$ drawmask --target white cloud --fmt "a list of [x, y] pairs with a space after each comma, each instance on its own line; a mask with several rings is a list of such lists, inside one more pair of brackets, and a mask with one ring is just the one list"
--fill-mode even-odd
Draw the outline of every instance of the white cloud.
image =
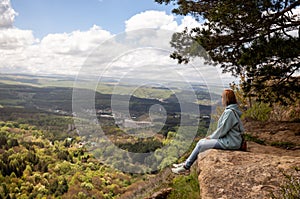
[[0, 28], [5, 28], [12, 27], [14, 20], [14, 19], [17, 14], [11, 6], [10, 1], [11, 0], [0, 0]]
[[177, 31], [182, 31], [186, 26], [189, 29], [195, 28], [196, 27], [200, 27], [204, 25], [202, 24], [201, 24], [192, 17], [190, 16], [186, 16], [181, 20], [181, 24], [178, 26]]
[[0, 58], [0, 72], [18, 72], [54, 74], [76, 74], [81, 65], [92, 50], [104, 41], [113, 36], [107, 31], [102, 29], [95, 25], [87, 31], [75, 31], [70, 33], [54, 34], [49, 34], [40, 41], [34, 38], [32, 31], [13, 28], [11, 28], [0, 30], [0, 52], [2, 56]]
[[[23, 30], [16, 28], [12, 28], [13, 16], [10, 25], [0, 31], [0, 72], [11, 72], [41, 74], [63, 74], [76, 75], [82, 68], [86, 68], [86, 72], [95, 75], [101, 75], [101, 70], [105, 69], [105, 75], [110, 76], [117, 75], [126, 75], [129, 70], [131, 76], [137, 74], [141, 78], [146, 78], [147, 76], [153, 78], [163, 77], [167, 78], [166, 70], [160, 73], [162, 66], [171, 70], [177, 62], [169, 58], [170, 51], [169, 40], [173, 32], [182, 30], [185, 26], [192, 27], [201, 25], [191, 17], [186, 17], [182, 19], [181, 24], [177, 23], [173, 15], [168, 15], [164, 12], [154, 11], [146, 11], [132, 17], [125, 22], [126, 26], [125, 33], [115, 37], [108, 31], [96, 25], [85, 31], [78, 30], [68, 33], [63, 33], [49, 34], [40, 40], [36, 39], [30, 30]], [[153, 29], [141, 30], [143, 28], [151, 28]], [[150, 46], [155, 47], [147, 49]], [[158, 47], [162, 49], [154, 49]]]
[[[86, 31], [74, 31], [70, 33], [62, 33], [50, 34], [39, 40], [34, 37], [32, 31], [28, 30], [23, 30], [11, 27], [0, 30], [0, 52], [2, 56], [0, 58], [0, 72], [8, 72], [8, 70], [13, 72], [26, 71], [29, 73], [47, 73], [76, 74], [90, 53], [102, 43], [113, 36], [109, 31], [105, 30], [95, 25]], [[173, 15], [168, 15], [164, 12], [154, 11], [146, 11], [130, 18], [126, 23], [126, 31], [130, 30], [134, 30], [142, 28], [148, 28], [165, 29], [174, 31], [185, 25], [194, 23], [191, 18], [185, 18], [182, 22], [181, 26], [178, 25]], [[161, 39], [168, 39], [172, 34], [162, 35], [158, 38], [152, 31], [138, 31], [138, 33], [131, 34], [132, 43], [136, 44], [136, 48], [145, 44], [152, 44], [156, 46], [161, 43]], [[98, 65], [110, 63], [113, 58], [107, 55], [107, 51], [116, 51], [128, 48], [129, 42], [124, 45], [122, 42], [117, 42], [113, 41], [107, 42], [107, 46], [101, 46], [105, 48], [105, 53], [95, 53], [96, 58], [87, 64], [93, 65], [98, 64]], [[147, 59], [155, 60], [156, 64], [159, 61], [166, 63], [165, 59], [160, 59], [159, 55], [154, 57], [147, 55]], [[5, 1], [5, 5], [9, 5], [7, 10], [13, 10], [10, 6], [9, 1]], [[10, 13], [16, 13], [12, 11]]]
[[111, 33], [107, 31], [102, 29], [98, 26], [95, 25], [87, 31], [75, 31], [71, 33], [54, 34], [50, 34], [45, 37], [41, 40], [41, 44], [40, 44], [43, 49], [46, 49], [55, 53], [72, 54], [76, 55], [77, 54], [81, 52], [88, 52], [90, 51], [102, 42], [111, 37]]
[[[0, 0], [0, 72], [6, 72], [52, 74], [76, 74], [83, 65], [92, 68], [86, 72], [95, 71], [96, 66], [105, 67], [109, 66], [105, 72], [107, 76], [114, 75], [123, 75], [130, 71], [132, 76], [135, 69], [139, 73], [140, 77], [150, 75], [153, 77], [168, 75], [158, 72], [156, 76], [148, 70], [147, 74], [143, 73], [143, 67], [152, 67], [153, 72], [158, 71], [163, 66], [171, 70], [176, 65], [176, 61], [169, 59], [169, 40], [173, 32], [181, 31], [186, 27], [191, 28], [203, 26], [191, 16], [184, 16], [181, 21], [177, 22], [174, 15], [169, 15], [164, 12], [151, 10], [139, 13], [133, 16], [125, 22], [125, 33], [115, 37], [108, 31], [96, 25], [85, 31], [79, 30], [67, 33], [63, 33], [49, 34], [40, 40], [35, 38], [31, 30], [23, 30], [13, 26], [14, 19], [17, 14], [11, 6], [10, 0]], [[191, 78], [197, 78], [194, 68], [186, 68], [182, 65], [175, 70]], [[199, 69], [199, 72], [207, 79], [216, 77], [216, 69], [207, 70], [204, 66]], [[292, 11], [299, 16], [300, 7]], [[145, 46], [153, 46], [154, 49], [145, 49]], [[160, 51], [160, 49], [155, 49], [158, 45], [162, 50], [166, 49], [168, 51]], [[226, 81], [231, 81], [229, 75], [226, 75]], [[292, 31], [292, 35], [298, 34], [298, 31]], [[157, 34], [156, 30], [167, 30], [162, 31]], [[142, 30], [145, 28], [151, 28], [147, 30]], [[133, 52], [130, 52], [134, 49], [137, 49]], [[100, 45], [101, 49], [97, 49]], [[93, 51], [95, 53], [90, 55]]]
[[181, 31], [186, 27], [191, 28], [198, 27], [202, 25], [198, 22], [192, 17], [190, 16], [186, 16], [181, 20], [181, 24], [178, 24], [175, 19], [174, 15], [168, 15], [164, 12], [160, 11], [149, 10], [135, 15], [125, 22], [126, 27], [125, 31], [129, 31], [146, 28], [161, 29], [175, 31]]
[[150, 11], [146, 11], [135, 15], [125, 22], [126, 27], [125, 31], [129, 31], [146, 28], [153, 28], [155, 29], [160, 28], [175, 30], [178, 25], [173, 15], [168, 15], [164, 12], [156, 11], [152, 10]]
[[[293, 16], [296, 18], [294, 19], [300, 21], [300, 7], [296, 7], [298, 8], [292, 9]], [[289, 32], [289, 33], [291, 36], [298, 37], [300, 34], [299, 32], [300, 30], [298, 29], [294, 30]]]
[[22, 48], [33, 44], [39, 40], [35, 39], [32, 33], [32, 31], [28, 30], [22, 30], [15, 28], [10, 28], [4, 29], [0, 29], [0, 49], [9, 49]]

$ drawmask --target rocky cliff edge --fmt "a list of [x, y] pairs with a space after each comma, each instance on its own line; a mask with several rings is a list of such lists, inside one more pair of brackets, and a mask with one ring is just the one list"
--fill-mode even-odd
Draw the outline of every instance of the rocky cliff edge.
[[[201, 199], [235, 199], [239, 198], [248, 199], [264, 199], [271, 198], [271, 193], [278, 194], [280, 191], [280, 187], [286, 179], [285, 174], [292, 175], [300, 178], [299, 174], [296, 170], [300, 168], [300, 157], [290, 156], [282, 156], [282, 154], [277, 155], [273, 153], [266, 154], [251, 152], [251, 148], [266, 147], [253, 143], [249, 143], [250, 151], [246, 152], [238, 151], [217, 150], [213, 149], [199, 154], [198, 159], [198, 169], [199, 175], [198, 177], [200, 185]], [[275, 150], [272, 152], [276, 152], [276, 148]]]

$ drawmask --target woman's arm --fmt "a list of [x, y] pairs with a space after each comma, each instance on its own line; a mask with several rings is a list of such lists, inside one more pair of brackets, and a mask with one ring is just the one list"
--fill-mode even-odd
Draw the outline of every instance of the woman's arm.
[[219, 120], [219, 124], [217, 129], [214, 131], [212, 135], [208, 136], [211, 139], [217, 139], [222, 137], [226, 135], [230, 130], [237, 122], [233, 114], [232, 110], [225, 110], [224, 114], [222, 116]]

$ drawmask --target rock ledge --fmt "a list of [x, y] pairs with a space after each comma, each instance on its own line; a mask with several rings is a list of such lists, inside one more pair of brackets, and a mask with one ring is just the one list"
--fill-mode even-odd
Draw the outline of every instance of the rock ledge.
[[249, 152], [217, 150], [213, 149], [199, 154], [198, 159], [198, 170], [199, 174], [198, 178], [199, 180], [202, 199], [234, 199], [238, 198], [249, 199], [270, 199], [270, 192], [279, 193], [280, 187], [286, 179], [283, 174], [283, 172], [287, 174], [298, 175], [300, 172], [296, 172], [295, 168], [300, 168], [300, 157], [284, 156], [280, 156], [268, 154], [260, 154]]

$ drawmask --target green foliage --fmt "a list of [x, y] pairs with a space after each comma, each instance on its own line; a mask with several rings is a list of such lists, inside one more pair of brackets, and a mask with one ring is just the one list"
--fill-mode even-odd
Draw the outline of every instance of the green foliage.
[[168, 199], [172, 199], [185, 198], [195, 199], [200, 197], [200, 190], [197, 172], [196, 171], [192, 171], [189, 176], [179, 176], [174, 178], [173, 180], [172, 187], [173, 189], [168, 197]]
[[61, 150], [57, 152], [57, 155], [58, 159], [62, 160], [71, 161], [72, 160], [72, 156], [71, 155], [68, 151], [69, 150]]
[[8, 139], [6, 135], [4, 134], [0, 134], [0, 144], [1, 148], [4, 148], [7, 144], [7, 139]]
[[150, 138], [144, 139], [139, 138], [137, 142], [133, 143], [119, 143], [117, 144], [119, 148], [130, 151], [130, 152], [139, 153], [146, 153], [150, 152], [155, 151], [155, 149], [162, 147], [162, 143], [159, 140]]
[[64, 178], [63, 179], [60, 183], [59, 181], [57, 188], [55, 192], [55, 196], [63, 195], [63, 194], [67, 192], [69, 187], [68, 184], [67, 180]]
[[[91, 154], [87, 154], [82, 148], [78, 148], [70, 145], [66, 145], [65, 141], [55, 141], [53, 145], [47, 140], [40, 137], [37, 138], [32, 135], [38, 130], [35, 128], [24, 128], [25, 125], [6, 123], [0, 121], [1, 125], [0, 138], [2, 145], [0, 156], [0, 198], [72, 198], [81, 197], [84, 193], [85, 198], [115, 198], [124, 192], [128, 186], [135, 181], [131, 176], [112, 169], [103, 165], [97, 160], [93, 158]], [[23, 141], [28, 136], [33, 140], [29, 141]], [[76, 143], [71, 144], [76, 146]], [[19, 144], [12, 144], [14, 142]]]
[[[241, 110], [246, 110], [249, 106], [251, 110], [248, 110], [244, 116], [244, 117], [248, 117], [253, 119], [256, 118], [255, 120], [260, 120], [260, 119], [264, 120], [266, 119], [270, 121], [298, 121], [300, 118], [300, 103], [299, 105], [300, 99], [296, 100], [296, 103], [293, 103], [288, 105], [284, 105], [281, 103], [263, 103], [261, 99], [254, 97], [249, 96], [247, 97], [242, 86], [243, 82], [245, 81], [244, 77], [241, 77], [240, 84], [235, 84], [234, 82], [230, 84], [231, 89], [234, 90], [236, 96], [239, 103], [239, 106]], [[250, 117], [252, 113], [253, 117]]]
[[239, 105], [240, 109], [243, 110], [248, 107], [250, 106], [251, 108], [251, 97], [247, 96], [247, 94], [245, 93], [243, 88], [242, 85], [245, 80], [245, 77], [243, 76], [241, 76], [241, 78], [238, 84], [234, 83], [236, 82], [229, 83], [230, 87], [234, 92]]
[[272, 109], [268, 104], [261, 102], [256, 102], [255, 104], [244, 113], [243, 117], [248, 117], [254, 120], [263, 121], [267, 121], [269, 119]]
[[295, 147], [297, 145], [294, 143], [285, 141], [283, 142], [273, 142], [269, 145], [273, 146], [286, 149], [290, 149]]
[[[300, 195], [300, 180], [299, 175], [298, 177], [296, 173], [295, 175], [287, 174], [283, 172], [283, 174], [285, 178], [285, 182], [284, 184], [280, 186], [280, 192], [277, 194], [273, 192], [271, 194], [272, 199], [299, 199]], [[299, 168], [295, 168], [295, 169], [299, 174], [300, 169]]]
[[[136, 172], [149, 172], [138, 164], [146, 161], [140, 154], [155, 151], [155, 157], [147, 162], [154, 168], [163, 168], [174, 162], [182, 152], [183, 144], [180, 140], [167, 150], [159, 149], [172, 141], [177, 134], [180, 118], [175, 115], [168, 115], [166, 126], [153, 138], [138, 139], [125, 133], [115, 126], [113, 120], [100, 118], [104, 132], [116, 145], [126, 150], [136, 152], [134, 156], [126, 157], [124, 153], [116, 154], [113, 148], [106, 144], [101, 142], [97, 136], [89, 136], [97, 143], [101, 143], [101, 147], [92, 154], [86, 148], [93, 147], [91, 143], [79, 147], [79, 142], [84, 142], [85, 136], [79, 137], [76, 132], [68, 132], [68, 125], [73, 123], [73, 118], [56, 113], [46, 112], [62, 108], [68, 109], [69, 98], [72, 90], [65, 88], [58, 89], [54, 88], [41, 88], [18, 86], [8, 87], [16, 96], [1, 93], [0, 97], [15, 98], [24, 94], [34, 96], [28, 101], [22, 99], [22, 104], [28, 104], [38, 106], [39, 110], [32, 107], [24, 108], [9, 107], [5, 106], [1, 109], [0, 116], [4, 121], [0, 121], [0, 198], [16, 196], [22, 198], [77, 198], [115, 198], [125, 192], [126, 188], [142, 176], [122, 173], [104, 165], [97, 159], [100, 155], [104, 155], [104, 159], [111, 159], [115, 165], [121, 166], [125, 165], [124, 158], [128, 158], [131, 163], [129, 167]], [[133, 115], [148, 113], [151, 106], [159, 101], [157, 100], [140, 99], [133, 97], [130, 104]], [[165, 107], [168, 112], [177, 112], [180, 108], [178, 103], [168, 102]], [[206, 127], [201, 124], [197, 134], [202, 134]], [[203, 115], [210, 111], [210, 107], [205, 105]], [[169, 93], [159, 91], [153, 97]], [[164, 142], [170, 129], [175, 132], [169, 134], [166, 142]], [[186, 124], [185, 128], [190, 128], [192, 124]], [[199, 98], [207, 99], [199, 93]], [[109, 99], [110, 95], [102, 95], [106, 97]], [[0, 85], [0, 89], [7, 85]], [[46, 97], [45, 92], [51, 94]], [[148, 94], [143, 91], [141, 95]], [[87, 128], [88, 133], [92, 132]], [[161, 158], [158, 162], [156, 158]]]
[[259, 139], [258, 137], [254, 136], [251, 135], [246, 133], [245, 136], [245, 140], [254, 142], [262, 145], [266, 145], [264, 140]]
[[291, 34], [292, 31], [299, 32], [299, 20], [297, 14], [293, 14], [294, 10], [300, 6], [299, 1], [291, 0], [284, 1], [280, 0], [269, 1], [219, 0], [210, 1], [204, 0], [195, 1], [185, 0], [155, 0], [155, 2], [168, 4], [173, 3], [175, 7], [172, 12], [179, 15], [191, 15], [205, 23], [201, 26], [190, 29], [186, 29], [182, 32], [173, 35], [171, 44], [175, 49], [171, 56], [172, 58], [177, 59], [179, 63], [187, 63], [194, 57], [203, 57], [208, 63], [216, 65], [220, 64], [224, 72], [229, 72], [236, 76], [244, 75], [245, 79], [243, 86], [245, 93], [249, 96], [255, 96], [267, 103], [280, 102], [284, 104], [291, 103], [299, 98], [300, 87], [299, 84], [299, 77], [294, 76], [300, 69], [300, 64], [299, 59], [300, 49], [299, 34]]
[[296, 103], [290, 105], [284, 106], [281, 104], [276, 103], [275, 105], [274, 103], [272, 108], [273, 108], [272, 112], [270, 116], [270, 120], [275, 121], [296, 121], [294, 122], [300, 121], [300, 97], [296, 102]]

